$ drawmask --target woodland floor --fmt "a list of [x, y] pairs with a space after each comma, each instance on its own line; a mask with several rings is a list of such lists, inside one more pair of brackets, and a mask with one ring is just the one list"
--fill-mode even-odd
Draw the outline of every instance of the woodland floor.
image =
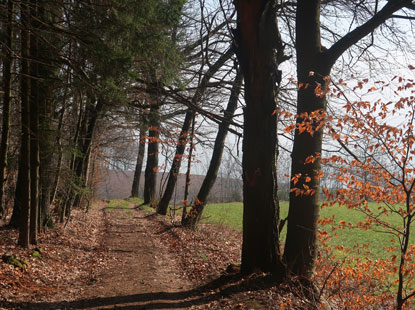
[[229, 264], [239, 264], [241, 238], [240, 234], [221, 226], [202, 224], [197, 232], [192, 232], [177, 225], [174, 219], [144, 212], [131, 205], [129, 209], [106, 209], [104, 203], [98, 203], [87, 213], [74, 209], [72, 217], [65, 227], [60, 225], [40, 235], [38, 247], [42, 253], [41, 258], [36, 258], [31, 255], [33, 250], [23, 250], [16, 246], [17, 231], [0, 227], [0, 255], [11, 254], [28, 262], [28, 266], [17, 268], [0, 260], [0, 309], [219, 309], [307, 309], [307, 305], [299, 299], [296, 305], [286, 308], [280, 306], [293, 297], [284, 286], [275, 287], [267, 279], [267, 275], [259, 274], [243, 279], [236, 273], [226, 271]]

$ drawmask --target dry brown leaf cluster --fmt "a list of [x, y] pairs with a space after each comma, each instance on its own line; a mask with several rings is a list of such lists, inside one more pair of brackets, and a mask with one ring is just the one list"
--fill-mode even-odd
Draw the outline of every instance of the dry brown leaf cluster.
[[17, 230], [2, 228], [0, 232], [0, 256], [4, 254], [12, 255], [28, 262], [28, 266], [23, 269], [17, 268], [0, 260], [0, 307], [2, 303], [23, 301], [27, 302], [36, 300], [49, 301], [62, 299], [58, 292], [65, 290], [65, 299], [75, 298], [82, 289], [81, 285], [93, 280], [96, 271], [107, 268], [110, 261], [105, 256], [105, 249], [101, 248], [102, 238], [105, 233], [102, 229], [103, 223], [102, 212], [100, 208], [93, 208], [89, 213], [79, 210], [73, 210], [72, 219], [65, 228], [63, 224], [57, 224], [55, 228], [49, 229], [39, 235], [39, 242], [37, 246], [41, 252], [41, 259], [31, 256], [32, 249], [25, 250], [17, 246]]

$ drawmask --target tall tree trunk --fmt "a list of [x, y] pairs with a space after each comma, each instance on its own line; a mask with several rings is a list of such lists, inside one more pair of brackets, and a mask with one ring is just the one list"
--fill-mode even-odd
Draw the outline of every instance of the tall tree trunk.
[[29, 32], [30, 20], [30, 8], [29, 1], [22, 1], [21, 21], [22, 25], [21, 38], [21, 52], [22, 56], [21, 69], [21, 132], [22, 130], [18, 178], [20, 181], [20, 187], [16, 188], [14, 209], [20, 210], [19, 219], [19, 231], [18, 244], [26, 248], [29, 246], [29, 223], [30, 201], [30, 115], [30, 80], [29, 76], [30, 72], [29, 67], [29, 56], [30, 36]]
[[145, 138], [146, 130], [147, 132], [146, 126], [142, 125], [140, 129], [139, 143], [139, 147], [137, 157], [135, 170], [132, 187], [131, 193], [131, 197], [139, 197], [139, 188], [141, 175], [144, 156], [145, 150]]
[[[308, 280], [311, 275], [316, 253], [316, 232], [320, 206], [319, 201], [320, 182], [318, 174], [321, 170], [320, 158], [322, 143], [322, 129], [311, 134], [306, 132], [300, 133], [296, 129], [294, 140], [291, 171], [292, 176], [300, 175], [297, 183], [291, 182], [290, 205], [288, 219], [288, 230], [284, 254], [284, 258], [291, 273], [304, 276]], [[299, 1], [297, 12], [297, 69], [298, 83], [309, 83], [310, 87], [303, 87], [298, 91], [297, 114], [310, 113], [319, 110], [325, 110], [326, 104], [325, 96], [317, 97], [314, 91], [316, 82], [321, 84], [323, 89], [328, 85], [322, 78], [329, 74], [330, 68], [322, 56], [322, 49], [320, 41], [320, 25], [319, 21], [320, 1]], [[309, 187], [314, 192], [308, 195], [298, 194], [295, 189], [304, 189], [304, 185]], [[310, 156], [317, 156], [316, 160], [308, 163], [305, 160]], [[297, 124], [301, 123], [307, 119], [298, 117]], [[319, 125], [319, 120], [315, 120], [314, 126]], [[315, 75], [309, 75], [310, 70]]]
[[[73, 135], [72, 144], [75, 149], [71, 156], [69, 167], [74, 177], [76, 176], [76, 170], [78, 165], [82, 163], [81, 145], [81, 136], [85, 135], [88, 116], [87, 112], [88, 108], [87, 107], [89, 103], [86, 101], [90, 99], [88, 98], [84, 99], [82, 93], [79, 91], [77, 95], [79, 103], [79, 109], [76, 127]], [[70, 188], [67, 192], [64, 202], [60, 211], [60, 222], [63, 223], [65, 219], [65, 217], [69, 215], [72, 205], [75, 200], [78, 193], [75, 188]]]
[[176, 152], [174, 156], [172, 165], [170, 170], [168, 179], [164, 193], [157, 207], [157, 213], [164, 215], [166, 215], [169, 203], [173, 195], [174, 189], [176, 185], [177, 179], [181, 165], [182, 157], [183, 156], [187, 141], [188, 133], [193, 118], [194, 112], [188, 108], [185, 117], [179, 137], [176, 148]]
[[[41, 77], [42, 82], [39, 88], [39, 136], [40, 156], [40, 179], [39, 186], [40, 190], [39, 207], [40, 228], [44, 229], [47, 226], [53, 225], [50, 213], [51, 194], [53, 183], [53, 156], [56, 151], [54, 143], [54, 137], [55, 131], [52, 124], [53, 118], [51, 98], [50, 94], [54, 92], [49, 86], [54, 75], [54, 73], [43, 65], [40, 65], [39, 73]], [[43, 48], [41, 53], [46, 53]], [[41, 58], [43, 64], [45, 60]]]
[[[299, 87], [297, 103], [297, 125], [306, 120], [304, 112], [309, 116], [320, 112], [324, 115], [326, 108], [326, 97], [324, 92], [328, 85], [328, 80], [323, 78], [328, 76], [335, 62], [345, 51], [380, 25], [395, 12], [412, 2], [407, 0], [392, 0], [387, 2], [382, 9], [376, 12], [373, 17], [341, 38], [328, 49], [322, 48], [320, 34], [320, 10], [321, 0], [297, 0], [296, 27], [297, 72], [298, 82], [310, 87]], [[322, 147], [322, 127], [311, 134], [306, 131], [300, 133], [297, 129], [295, 132], [292, 157], [291, 180], [296, 179], [296, 184], [291, 181], [291, 187], [287, 235], [284, 253], [284, 261], [290, 274], [297, 275], [308, 281], [312, 275], [316, 252], [316, 241], [317, 223], [319, 212], [320, 173], [321, 169], [320, 158]], [[310, 190], [311, 194], [300, 194], [296, 189], [303, 190], [305, 185]], [[315, 119], [312, 123], [315, 129], [322, 120]], [[321, 85], [321, 93], [314, 92], [317, 85]], [[306, 160], [310, 156], [315, 156], [315, 161]]]
[[[158, 205], [157, 210], [158, 213], [164, 215], [167, 213], [168, 205], [173, 195], [174, 189], [176, 185], [177, 179], [181, 164], [182, 159], [187, 141], [187, 137], [193, 116], [194, 111], [190, 109], [187, 110], [180, 134], [177, 142], [176, 151], [170, 171], [167, 184], [163, 195]], [[201, 100], [206, 90], [209, 81], [216, 72], [231, 58], [234, 53], [233, 48], [230, 48], [223, 54], [216, 61], [208, 70], [204, 75], [192, 99], [192, 104], [198, 104]]]
[[5, 44], [3, 48], [4, 53], [3, 64], [3, 86], [4, 90], [3, 101], [3, 106], [2, 117], [3, 115], [0, 148], [0, 218], [2, 218], [5, 210], [4, 199], [4, 187], [7, 164], [7, 155], [9, 143], [10, 119], [11, 96], [12, 82], [12, 78], [11, 73], [12, 69], [13, 57], [12, 49], [13, 37], [14, 9], [14, 1], [9, 0], [7, 6], [7, 22], [5, 26]]
[[148, 137], [147, 156], [147, 160], [145, 172], [144, 197], [144, 204], [153, 204], [155, 199], [157, 181], [158, 165], [159, 160], [158, 160], [160, 128], [160, 105], [157, 98], [152, 101], [149, 114], [149, 132]]
[[185, 204], [187, 203], [189, 194], [189, 189], [191, 178], [190, 179], [191, 171], [192, 160], [194, 145], [195, 124], [196, 122], [196, 113], [194, 113], [193, 116], [192, 122], [192, 126], [190, 134], [189, 152], [188, 157], [188, 164], [186, 172], [185, 186], [184, 193], [184, 200]]
[[[88, 174], [90, 162], [91, 153], [91, 149], [96, 126], [98, 120], [101, 116], [104, 108], [104, 103], [102, 98], [98, 98], [96, 105], [92, 104], [92, 98], [89, 108], [87, 127], [85, 134], [81, 140], [81, 154], [77, 158], [75, 166], [75, 175], [79, 183], [78, 183], [81, 190], [85, 189], [88, 183]], [[72, 206], [76, 206], [80, 204], [83, 194], [82, 192], [76, 194], [74, 202], [73, 201]]]
[[[81, 142], [80, 141], [80, 136], [84, 134], [85, 134], [86, 129], [87, 115], [87, 107], [88, 103], [87, 102], [83, 102], [84, 100], [82, 94], [78, 94], [79, 98], [79, 110], [77, 122], [75, 130], [72, 141], [73, 145], [76, 149], [76, 151], [74, 151], [71, 157], [70, 168], [75, 174], [75, 168], [77, 165], [80, 157], [79, 155]], [[87, 100], [89, 99], [85, 99], [85, 101]]]
[[37, 244], [38, 221], [39, 183], [39, 103], [39, 88], [40, 84], [39, 79], [39, 61], [38, 38], [37, 38], [39, 26], [38, 19], [38, 5], [37, 0], [30, 0], [31, 27], [31, 31], [36, 33], [34, 36], [32, 33], [30, 40], [30, 55], [33, 60], [30, 66], [31, 85], [30, 90], [30, 244]]
[[[59, 185], [60, 178], [61, 174], [62, 161], [63, 157], [62, 140], [62, 132], [61, 134], [65, 112], [65, 107], [63, 106], [61, 109], [58, 123], [56, 140], [56, 144], [58, 148], [58, 156], [55, 173], [53, 185], [51, 189], [50, 204], [52, 204], [56, 197]], [[64, 104], [65, 104], [66, 100], [64, 100]]]
[[241, 71], [238, 70], [232, 87], [230, 97], [224, 114], [225, 120], [219, 125], [219, 129], [216, 137], [212, 155], [208, 170], [195, 200], [194, 205], [190, 213], [184, 213], [181, 224], [194, 230], [198, 222], [199, 222], [203, 212], [204, 206], [206, 205], [209, 193], [216, 180], [221, 161], [226, 138], [229, 127], [229, 123], [231, 120], [237, 107], [238, 100], [241, 89], [242, 81], [243, 80]]
[[[60, 8], [59, 4], [54, 3], [41, 0], [37, 0], [38, 4], [38, 16], [39, 22], [37, 27], [39, 31], [38, 46], [39, 53], [38, 57], [39, 61], [39, 88], [38, 86], [39, 97], [38, 101], [39, 105], [38, 111], [39, 125], [39, 132], [38, 136], [40, 165], [39, 170], [39, 229], [43, 229], [47, 226], [52, 226], [52, 219], [50, 213], [51, 196], [54, 177], [53, 157], [56, 152], [56, 146], [54, 143], [56, 131], [53, 122], [55, 108], [53, 100], [58, 72], [58, 69], [48, 64], [56, 62], [56, 53], [50, 45], [55, 43], [59, 46], [59, 38], [50, 34], [46, 25], [57, 23]], [[65, 104], [67, 91], [66, 88], [62, 104]]]
[[87, 186], [88, 182], [88, 177], [89, 177], [88, 173], [90, 164], [91, 152], [92, 144], [96, 126], [97, 122], [101, 115], [104, 107], [103, 99], [99, 98], [97, 103], [91, 111], [86, 134], [83, 140], [82, 153], [84, 156], [82, 166], [81, 164], [82, 169], [78, 171], [77, 175], [82, 177], [83, 181], [83, 186]]
[[278, 66], [284, 59], [283, 48], [277, 26], [275, 0], [252, 1], [244, 0], [236, 0], [235, 4], [238, 16], [237, 23], [237, 28], [234, 34], [236, 42], [236, 51], [245, 80], [245, 94], [243, 156], [242, 162], [243, 168], [243, 201], [244, 205], [243, 220], [243, 237], [241, 273], [251, 273], [257, 271], [273, 272], [278, 277], [282, 276], [283, 270], [281, 258], [278, 227], [280, 222], [275, 175], [277, 150], [277, 113], [276, 96], [281, 76]]

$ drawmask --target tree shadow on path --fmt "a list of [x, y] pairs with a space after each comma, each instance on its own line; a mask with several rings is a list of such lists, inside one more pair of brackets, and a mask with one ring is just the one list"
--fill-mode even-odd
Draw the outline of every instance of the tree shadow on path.
[[216, 300], [242, 292], [260, 290], [269, 288], [275, 285], [275, 283], [270, 276], [258, 276], [250, 278], [243, 278], [238, 274], [236, 275], [223, 275], [207, 284], [194, 289], [176, 292], [158, 292], [144, 293], [120, 296], [106, 297], [100, 297], [71, 301], [44, 302], [7, 303], [3, 305], [0, 303], [5, 309], [52, 309], [56, 310], [61, 309], [119, 309], [123, 310], [160, 309], [187, 309], [195, 305], [204, 305]]

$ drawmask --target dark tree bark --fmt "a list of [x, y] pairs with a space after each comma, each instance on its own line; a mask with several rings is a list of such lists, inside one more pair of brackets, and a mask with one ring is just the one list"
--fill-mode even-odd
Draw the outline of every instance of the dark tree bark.
[[[39, 60], [38, 39], [36, 35], [31, 35], [30, 42], [30, 55], [33, 60], [30, 66], [31, 85], [30, 90], [30, 234], [30, 244], [37, 244], [38, 221], [39, 183], [39, 110], [38, 105], [39, 107]], [[38, 18], [38, 4], [36, 0], [31, 0], [30, 3], [31, 25], [31, 32], [37, 32], [39, 27]]]
[[212, 155], [208, 170], [200, 189], [196, 197], [192, 210], [188, 213], [184, 211], [182, 221], [182, 225], [190, 228], [195, 229], [198, 222], [199, 222], [203, 212], [204, 207], [207, 202], [208, 196], [216, 180], [221, 161], [226, 138], [229, 127], [229, 123], [231, 120], [237, 107], [238, 99], [240, 94], [242, 82], [242, 73], [238, 70], [232, 87], [230, 97], [224, 115], [226, 120], [221, 123], [216, 137]]
[[145, 135], [147, 131], [146, 126], [142, 125], [140, 129], [139, 143], [139, 147], [137, 157], [136, 165], [135, 170], [132, 187], [131, 193], [131, 197], [139, 197], [139, 190], [140, 180], [142, 169], [143, 162], [144, 158], [145, 148]]
[[[86, 125], [88, 117], [87, 112], [88, 111], [87, 107], [88, 103], [83, 103], [83, 99], [82, 94], [78, 94], [77, 98], [79, 102], [79, 110], [78, 115], [77, 122], [74, 133], [72, 142], [74, 147], [80, 148], [81, 141], [80, 136], [84, 134], [85, 134], [86, 129]], [[71, 159], [70, 168], [71, 170], [75, 171], [75, 168], [78, 163], [79, 159], [78, 152], [73, 152]]]
[[21, 54], [22, 54], [21, 69], [21, 144], [19, 161], [18, 184], [20, 180], [20, 186], [16, 188], [14, 209], [20, 210], [18, 221], [19, 221], [19, 231], [18, 244], [26, 248], [29, 246], [29, 223], [30, 201], [30, 113], [30, 80], [29, 76], [30, 72], [29, 65], [29, 58], [30, 36], [29, 32], [30, 20], [30, 6], [29, 1], [22, 1], [21, 21], [22, 25], [21, 38]]
[[[74, 134], [73, 135], [72, 144], [76, 149], [76, 151], [72, 153], [71, 159], [69, 167], [74, 177], [76, 174], [76, 170], [78, 165], [82, 164], [82, 157], [80, 153], [80, 149], [82, 144], [80, 136], [85, 135], [88, 116], [87, 111], [87, 105], [92, 103], [84, 102], [81, 92], [78, 92], [76, 98], [79, 103], [79, 110], [77, 113], [77, 121]], [[73, 203], [76, 199], [77, 193], [72, 187], [68, 192], [68, 193], [60, 211], [60, 216], [59, 222], [63, 223], [67, 215], [68, 217]]]
[[[61, 38], [53, 34], [50, 30], [49, 25], [59, 23], [58, 18], [61, 7], [58, 2], [48, 2], [41, 0], [37, 0], [31, 7], [33, 18], [33, 42], [36, 42], [37, 54], [32, 56], [34, 60], [33, 65], [36, 72], [32, 73], [37, 77], [31, 82], [36, 84], [36, 107], [36, 119], [37, 125], [32, 125], [38, 128], [36, 134], [32, 129], [32, 136], [36, 136], [36, 140], [31, 140], [38, 145], [38, 155], [33, 154], [33, 160], [38, 162], [36, 165], [37, 175], [38, 199], [38, 230], [44, 229], [47, 226], [52, 226], [53, 222], [50, 213], [51, 196], [54, 183], [54, 155], [56, 154], [55, 135], [57, 131], [53, 124], [55, 107], [53, 99], [56, 93], [57, 81], [60, 79], [57, 77], [59, 69], [53, 64], [57, 64], [57, 51], [54, 46], [60, 47]], [[67, 88], [64, 89], [64, 97], [61, 103], [64, 105], [66, 100]], [[31, 168], [32, 174], [36, 173]], [[38, 159], [34, 159], [37, 155]]]
[[243, 237], [241, 273], [250, 273], [258, 271], [272, 272], [279, 278], [283, 272], [281, 258], [278, 227], [280, 222], [275, 175], [277, 150], [277, 108], [276, 99], [281, 73], [278, 69], [278, 65], [284, 60], [283, 49], [277, 26], [275, 1], [271, 0], [252, 1], [244, 0], [236, 0], [235, 4], [238, 16], [237, 21], [237, 28], [234, 34], [236, 45], [236, 51], [245, 81], [245, 94], [243, 156], [242, 162], [243, 168], [243, 201], [244, 205], [243, 220]]
[[7, 165], [7, 155], [9, 143], [10, 121], [11, 94], [12, 82], [12, 77], [11, 75], [13, 59], [12, 49], [13, 37], [14, 7], [14, 1], [9, 0], [7, 4], [7, 22], [5, 26], [5, 40], [3, 48], [4, 55], [3, 62], [3, 85], [4, 93], [3, 97], [2, 124], [1, 140], [0, 145], [0, 218], [2, 218], [4, 213], [4, 190], [5, 176]]
[[[365, 23], [347, 34], [328, 49], [322, 48], [320, 34], [320, 0], [299, 0], [297, 4], [296, 25], [296, 39], [298, 83], [309, 84], [308, 88], [303, 87], [298, 90], [297, 112], [300, 116], [297, 120], [297, 125], [303, 121], [302, 113], [309, 113], [326, 110], [326, 99], [324, 94], [316, 97], [315, 86], [319, 83], [323, 91], [327, 86], [327, 81], [322, 79], [329, 74], [335, 62], [345, 51], [380, 25], [395, 12], [403, 7], [412, 4], [407, 0], [392, 0], [387, 2], [384, 7]], [[288, 229], [284, 255], [284, 260], [287, 265], [290, 274], [298, 275], [305, 279], [310, 279], [313, 269], [316, 253], [316, 240], [317, 222], [320, 206], [319, 201], [320, 181], [318, 176], [321, 169], [320, 159], [318, 158], [313, 162], [306, 164], [306, 157], [311, 156], [320, 156], [322, 147], [322, 129], [314, 131], [313, 135], [306, 132], [300, 133], [296, 129], [292, 155], [292, 176], [301, 175], [296, 184], [292, 182], [291, 189], [303, 189], [306, 184], [314, 194], [308, 195], [296, 195], [294, 191], [290, 193], [290, 203], [288, 219]], [[314, 128], [318, 127], [319, 121], [313, 121]], [[307, 177], [311, 178], [311, 182], [306, 182]]]
[[186, 113], [185, 117], [179, 137], [176, 148], [176, 152], [174, 156], [172, 166], [170, 170], [168, 179], [164, 193], [157, 207], [157, 213], [164, 215], [166, 215], [169, 203], [173, 195], [174, 189], [176, 184], [177, 178], [180, 168], [182, 159], [187, 141], [188, 133], [190, 128], [194, 113], [190, 108]]
[[192, 125], [190, 133], [189, 153], [188, 154], [188, 163], [186, 173], [185, 185], [184, 194], [184, 202], [187, 203], [189, 192], [189, 188], [191, 180], [190, 174], [191, 174], [192, 159], [194, 146], [195, 122], [196, 124], [196, 113], [194, 113], [193, 116], [192, 121]]
[[[50, 204], [54, 201], [57, 194], [59, 184], [61, 175], [62, 161], [63, 157], [62, 140], [62, 132], [61, 134], [65, 112], [65, 107], [62, 107], [60, 114], [58, 123], [56, 140], [56, 144], [58, 148], [58, 156], [55, 173], [53, 185], [51, 189]], [[64, 100], [65, 104], [66, 100]]]
[[155, 199], [157, 179], [158, 165], [158, 159], [160, 127], [160, 120], [159, 103], [156, 98], [152, 103], [150, 108], [149, 117], [149, 132], [148, 137], [147, 156], [147, 160], [145, 172], [144, 197], [144, 204], [153, 204]]
[[[80, 147], [80, 153], [77, 157], [75, 161], [75, 175], [78, 181], [78, 184], [81, 190], [87, 187], [88, 181], [88, 174], [90, 162], [91, 148], [95, 131], [96, 125], [98, 120], [102, 115], [104, 107], [103, 99], [99, 98], [96, 102], [93, 96], [88, 99], [90, 99], [90, 105], [86, 108], [89, 110], [87, 114], [88, 117], [86, 121], [86, 131], [79, 141]], [[81, 203], [81, 199], [83, 195], [82, 191], [81, 193], [76, 194], [74, 201], [71, 206], [77, 206]], [[68, 208], [67, 212], [70, 210]]]
[[104, 105], [103, 99], [99, 98], [96, 104], [92, 109], [90, 113], [90, 117], [88, 121], [88, 125], [86, 134], [83, 140], [82, 149], [82, 153], [84, 156], [83, 161], [81, 165], [82, 169], [77, 171], [77, 176], [81, 176], [83, 183], [84, 188], [88, 183], [88, 174], [90, 162], [91, 150], [94, 134], [98, 119], [101, 117], [103, 111]]
[[[181, 164], [182, 159], [186, 145], [189, 129], [193, 119], [194, 111], [189, 108], [186, 113], [180, 134], [178, 139], [175, 154], [164, 193], [158, 205], [157, 210], [158, 213], [164, 215], [167, 213], [168, 206], [173, 194]], [[234, 53], [233, 48], [231, 48], [218, 58], [218, 59], [208, 70], [204, 75], [192, 99], [192, 104], [198, 104], [202, 98], [206, 90], [209, 81], [216, 72], [231, 58]]]
[[[40, 159], [39, 204], [40, 228], [44, 229], [47, 226], [53, 225], [53, 222], [50, 213], [51, 196], [54, 179], [53, 173], [58, 174], [59, 171], [54, 171], [53, 162], [53, 157], [60, 145], [54, 143], [55, 138], [56, 130], [53, 125], [53, 113], [54, 107], [52, 103], [51, 95], [54, 91], [52, 87], [53, 80], [57, 73], [48, 66], [42, 65], [48, 62], [48, 57], [44, 57], [47, 55], [51, 57], [51, 53], [45, 45], [40, 45], [42, 53], [40, 56], [39, 74], [42, 82], [39, 86], [39, 137]], [[42, 11], [42, 6], [39, 7], [40, 11]], [[58, 156], [61, 156], [58, 149]]]

